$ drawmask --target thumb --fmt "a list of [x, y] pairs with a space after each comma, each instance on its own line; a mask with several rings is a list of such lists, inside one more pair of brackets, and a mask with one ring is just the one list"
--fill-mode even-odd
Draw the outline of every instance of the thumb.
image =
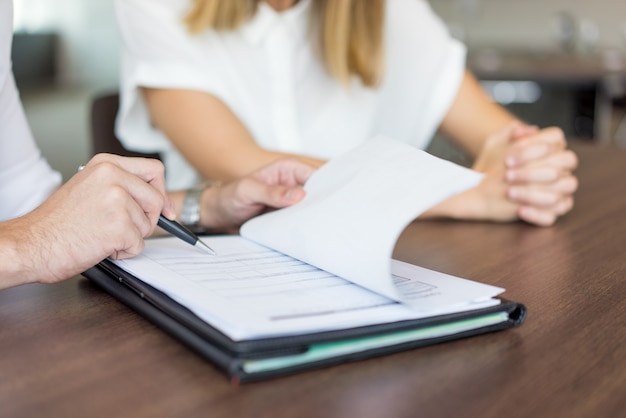
[[503, 165], [507, 149], [511, 142], [513, 133], [521, 124], [517, 120], [509, 123], [499, 130], [490, 135], [486, 140], [482, 148], [473, 165], [473, 169], [480, 172], [485, 172], [494, 167], [499, 165]]
[[299, 202], [305, 197], [305, 191], [300, 187], [290, 187], [279, 185], [268, 185], [266, 191], [267, 201], [263, 203], [270, 207], [281, 208], [289, 206]]
[[539, 127], [535, 125], [519, 125], [514, 128], [511, 134], [511, 140], [518, 140], [531, 135], [535, 134], [539, 131]]
[[162, 212], [163, 215], [169, 219], [175, 219], [176, 217], [176, 209], [174, 204], [170, 197], [166, 195], [166, 197], [164, 201], [164, 206]]

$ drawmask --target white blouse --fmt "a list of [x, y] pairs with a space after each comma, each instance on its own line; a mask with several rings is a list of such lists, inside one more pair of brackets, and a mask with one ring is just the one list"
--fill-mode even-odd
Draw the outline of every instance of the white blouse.
[[365, 87], [355, 78], [349, 88], [344, 87], [329, 75], [315, 53], [312, 42], [307, 35], [308, 15], [312, 0], [301, 0], [289, 10], [279, 13], [262, 1], [255, 17], [238, 31], [228, 32], [205, 31], [198, 35], [190, 35], [182, 20], [191, 5], [191, 0], [116, 0], [116, 10], [123, 41], [121, 85], [121, 107], [117, 122], [117, 133], [126, 146], [132, 149], [161, 153], [165, 161], [168, 188], [186, 188], [198, 181], [198, 175], [160, 131], [153, 127], [138, 87], [189, 89], [210, 93], [225, 103], [249, 130], [257, 143], [264, 149], [303, 154], [323, 159], [333, 158], [380, 133], [423, 148], [427, 146], [455, 97], [461, 83], [465, 67], [465, 47], [449, 36], [444, 25], [424, 0], [387, 0], [385, 15], [385, 75], [382, 84], [376, 89]]
[[61, 183], [61, 175], [57, 172], [53, 171], [43, 157], [34, 141], [23, 111], [11, 69], [10, 55], [12, 36], [12, 19], [13, 13], [12, 0], [0, 0], [0, 222], [20, 216], [30, 211], [42, 203]]

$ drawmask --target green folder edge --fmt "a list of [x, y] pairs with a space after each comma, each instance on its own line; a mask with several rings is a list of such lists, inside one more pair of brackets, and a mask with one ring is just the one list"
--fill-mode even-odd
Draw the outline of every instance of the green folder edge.
[[242, 361], [241, 367], [247, 373], [255, 373], [273, 371], [323, 360], [335, 357], [379, 348], [392, 346], [412, 341], [441, 337], [505, 322], [509, 319], [508, 313], [502, 312], [485, 315], [480, 317], [427, 327], [420, 329], [403, 331], [377, 336], [371, 336], [333, 342], [312, 344], [306, 352], [298, 354], [274, 358], [251, 360]]

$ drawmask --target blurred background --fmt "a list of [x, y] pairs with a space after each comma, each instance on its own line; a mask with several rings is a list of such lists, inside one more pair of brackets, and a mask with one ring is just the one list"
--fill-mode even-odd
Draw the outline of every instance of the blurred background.
[[[614, 142], [626, 148], [626, 118], [624, 114], [626, 71], [626, 2], [610, 0], [430, 0], [430, 4], [446, 23], [453, 35], [468, 46], [468, 64], [493, 99], [505, 105], [529, 123], [560, 126], [570, 138], [581, 138], [602, 145]], [[89, 129], [89, 107], [93, 97], [116, 90], [119, 70], [118, 39], [112, 0], [15, 0], [15, 31], [12, 57], [14, 70], [27, 115], [37, 141], [47, 159], [67, 179], [92, 155]], [[438, 136], [430, 149], [434, 153], [462, 161], [464, 157]]]

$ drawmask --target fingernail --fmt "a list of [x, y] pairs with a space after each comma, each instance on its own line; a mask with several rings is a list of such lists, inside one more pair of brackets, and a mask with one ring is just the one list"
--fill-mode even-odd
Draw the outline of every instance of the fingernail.
[[164, 207], [163, 215], [167, 217], [168, 219], [172, 220], [176, 220], [176, 212], [174, 208], [170, 207], [166, 207], [165, 209]]
[[285, 196], [285, 198], [291, 201], [298, 201], [302, 199], [304, 194], [301, 188], [292, 188], [288, 189], [284, 196]]
[[296, 189], [287, 189], [285, 193], [284, 192], [284, 197], [289, 200], [293, 200], [295, 196], [295, 193]]

